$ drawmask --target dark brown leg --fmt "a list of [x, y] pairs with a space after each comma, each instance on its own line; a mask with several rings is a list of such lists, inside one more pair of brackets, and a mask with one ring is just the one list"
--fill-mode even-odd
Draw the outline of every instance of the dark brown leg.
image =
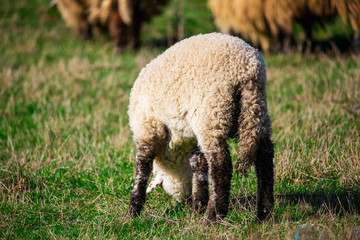
[[353, 42], [353, 48], [355, 53], [359, 55], [360, 55], [360, 33], [355, 33], [354, 39]]
[[130, 31], [128, 35], [128, 39], [127, 48], [131, 50], [135, 49], [139, 47], [139, 43], [141, 27], [141, 23], [139, 20], [135, 19], [134, 18], [134, 23], [130, 26], [129, 27], [129, 31]]
[[154, 149], [150, 144], [146, 143], [137, 143], [136, 167], [136, 175], [133, 190], [132, 189], [128, 212], [128, 216], [135, 217], [140, 214], [140, 212], [145, 202], [146, 194], [146, 187], [152, 168], [153, 160], [155, 156]]
[[258, 210], [257, 217], [260, 222], [267, 219], [270, 215], [273, 209], [274, 203], [273, 187], [274, 185], [274, 164], [273, 166], [274, 148], [273, 144], [269, 137], [264, 137], [260, 139], [260, 144], [257, 157], [255, 164], [257, 177], [257, 204]]
[[120, 54], [126, 49], [127, 45], [127, 39], [129, 28], [121, 19], [115, 8], [110, 15], [109, 26], [109, 28], [110, 34], [114, 42], [115, 50], [115, 52]]
[[56, 2], [59, 10], [62, 16], [69, 26], [72, 26], [75, 30], [76, 28], [77, 33], [85, 39], [83, 40], [88, 40], [92, 38], [92, 32], [91, 25], [88, 21], [88, 16], [86, 4], [82, 1], [66, 0], [57, 0]]
[[92, 26], [89, 24], [88, 24], [79, 30], [79, 34], [83, 37], [84, 40], [91, 40], [93, 36], [92, 30]]
[[226, 216], [228, 211], [230, 188], [232, 173], [232, 164], [230, 155], [227, 144], [225, 140], [220, 140], [217, 148], [217, 152], [210, 153], [206, 153], [205, 155], [209, 165], [210, 181], [210, 199], [208, 205], [208, 220], [212, 222], [220, 220]]
[[192, 204], [193, 212], [201, 212], [206, 210], [207, 204], [209, 199], [208, 186], [208, 164], [204, 155], [204, 154], [197, 150], [190, 158], [190, 164], [192, 171]]
[[295, 39], [292, 32], [282, 31], [281, 30], [278, 36], [279, 41], [280, 45], [280, 49], [283, 53], [287, 54], [291, 54], [292, 53], [294, 49], [293, 48], [295, 43]]
[[306, 40], [304, 48], [304, 53], [309, 54], [311, 53], [312, 49], [312, 45], [314, 41], [313, 42], [313, 37], [311, 25], [313, 24], [309, 23], [304, 25], [303, 26], [304, 30], [305, 29], [306, 36]]
[[141, 23], [138, 19], [134, 19], [132, 24], [130, 25], [126, 25], [121, 19], [117, 11], [112, 11], [109, 23], [109, 28], [111, 36], [113, 39], [115, 47], [115, 51], [120, 54], [126, 50], [132, 50], [138, 47], [139, 43], [139, 38], [141, 27]]

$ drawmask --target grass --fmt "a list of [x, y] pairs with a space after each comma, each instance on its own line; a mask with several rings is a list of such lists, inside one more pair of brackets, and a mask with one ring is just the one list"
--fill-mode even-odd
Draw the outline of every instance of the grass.
[[[189, 208], [176, 202], [159, 189], [151, 193], [140, 217], [132, 221], [125, 216], [133, 183], [135, 150], [128, 125], [127, 108], [130, 89], [142, 67], [166, 48], [164, 42], [172, 43], [173, 39], [216, 30], [205, 0], [189, 1], [173, 1], [164, 12], [143, 29], [143, 45], [139, 50], [121, 55], [114, 55], [112, 44], [106, 36], [97, 36], [92, 42], [84, 42], [65, 26], [56, 9], [48, 9], [46, 1], [15, 1], [5, 0], [0, 3], [0, 206], [0, 239], [145, 239], [149, 238], [166, 239], [242, 239], [294, 239], [298, 229], [305, 225], [326, 239], [349, 239], [357, 234], [359, 239], [360, 225], [360, 135], [360, 62], [358, 57], [350, 55], [332, 57], [293, 54], [291, 57], [277, 54], [264, 56], [268, 75], [268, 102], [273, 124], [273, 139], [276, 145], [275, 208], [270, 221], [260, 225], [256, 223], [255, 214], [256, 177], [253, 169], [247, 179], [233, 175], [229, 216], [220, 224], [210, 227], [202, 224], [207, 215], [192, 215]], [[336, 22], [331, 31], [341, 35], [341, 26]], [[176, 11], [180, 5], [184, 13]]]

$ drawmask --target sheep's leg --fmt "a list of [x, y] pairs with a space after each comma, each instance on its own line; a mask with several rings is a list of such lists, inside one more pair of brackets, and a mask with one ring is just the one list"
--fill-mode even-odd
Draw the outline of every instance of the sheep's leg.
[[145, 143], [137, 143], [136, 167], [136, 175], [133, 189], [131, 193], [130, 203], [128, 211], [128, 216], [134, 217], [140, 214], [140, 212], [145, 202], [146, 194], [146, 187], [150, 174], [152, 170], [153, 160], [155, 156], [154, 149], [151, 144]]
[[120, 54], [124, 51], [126, 44], [126, 32], [127, 26], [123, 22], [120, 17], [117, 11], [114, 8], [110, 14], [109, 24], [109, 28], [110, 34], [114, 42], [115, 50], [116, 53]]
[[288, 30], [286, 31], [280, 31], [278, 36], [280, 44], [281, 51], [287, 54], [291, 54], [291, 53], [293, 50], [293, 46], [295, 42], [295, 40], [292, 31]]
[[124, 51], [128, 49], [129, 50], [135, 49], [138, 45], [141, 26], [140, 22], [135, 19], [133, 23], [130, 25], [125, 24], [121, 19], [117, 11], [113, 11], [111, 14], [109, 23], [109, 27], [110, 33], [113, 39], [115, 47], [115, 51], [120, 54]]
[[204, 154], [197, 150], [190, 158], [190, 164], [192, 172], [192, 204], [193, 212], [201, 212], [206, 210], [207, 204], [209, 199], [208, 186], [208, 164], [204, 155]]
[[310, 23], [305, 23], [305, 24], [301, 26], [305, 29], [306, 39], [305, 45], [304, 48], [303, 52], [307, 54], [311, 53], [312, 49], [312, 45], [314, 41], [313, 35], [312, 32], [312, 27], [311, 29], [312, 24]]
[[58, 8], [60, 12], [66, 23], [77, 31], [77, 33], [81, 35], [84, 39], [85, 40], [90, 40], [92, 37], [92, 30], [91, 25], [88, 21], [87, 18], [88, 14], [86, 12], [86, 8], [81, 2], [70, 0], [58, 0], [57, 3]]
[[134, 49], [138, 48], [139, 44], [140, 35], [141, 27], [141, 21], [137, 19], [134, 19], [129, 31], [128, 37], [128, 41], [127, 48], [130, 49]]
[[213, 222], [219, 220], [220, 220], [226, 216], [228, 211], [229, 198], [230, 190], [230, 186], [232, 174], [232, 165], [231, 158], [226, 141], [224, 140], [220, 140], [215, 152], [206, 153], [205, 156], [207, 160], [209, 165], [210, 181], [210, 199], [208, 205], [208, 219]]
[[273, 144], [268, 136], [261, 138], [257, 156], [255, 163], [257, 178], [258, 179], [257, 186], [257, 206], [258, 210], [257, 217], [259, 221], [266, 220], [270, 215], [273, 209], [274, 203], [273, 187], [274, 183], [274, 172], [273, 167], [274, 169], [273, 161], [274, 153]]
[[355, 34], [353, 44], [354, 52], [359, 55], [360, 55], [360, 32], [356, 33]]
[[92, 27], [88, 22], [86, 25], [79, 29], [79, 33], [83, 38], [85, 40], [91, 40], [93, 36]]

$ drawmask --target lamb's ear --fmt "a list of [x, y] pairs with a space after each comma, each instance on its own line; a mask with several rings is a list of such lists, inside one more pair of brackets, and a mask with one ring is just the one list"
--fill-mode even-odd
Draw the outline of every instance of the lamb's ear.
[[125, 24], [130, 25], [132, 22], [134, 16], [133, 15], [133, 4], [135, 3], [131, 2], [134, 0], [118, 0], [118, 9], [120, 17]]
[[148, 186], [147, 191], [146, 189], [146, 194], [148, 194], [154, 189], [158, 186], [162, 184], [163, 180], [163, 179], [162, 175], [158, 174], [154, 176]]

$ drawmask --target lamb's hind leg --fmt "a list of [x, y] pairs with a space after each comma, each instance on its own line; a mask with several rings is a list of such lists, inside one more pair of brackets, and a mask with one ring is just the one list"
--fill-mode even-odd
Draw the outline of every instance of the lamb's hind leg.
[[259, 222], [267, 219], [272, 211], [274, 204], [273, 186], [274, 184], [274, 172], [273, 168], [274, 168], [273, 162], [274, 152], [274, 147], [269, 137], [261, 137], [260, 144], [255, 164], [257, 177], [258, 180], [257, 185], [257, 205], [258, 211], [257, 215]]
[[146, 142], [136, 142], [137, 149], [136, 160], [136, 175], [133, 190], [132, 189], [128, 212], [128, 216], [134, 217], [140, 214], [140, 212], [145, 202], [146, 194], [146, 185], [152, 170], [153, 160], [155, 156], [155, 150], [154, 146], [150, 143]]
[[193, 212], [201, 212], [206, 210], [207, 204], [209, 199], [208, 186], [208, 164], [204, 155], [204, 154], [197, 150], [198, 151], [194, 152], [190, 159], [190, 164], [192, 172], [192, 204]]
[[208, 219], [213, 222], [219, 220], [223, 218], [227, 215], [229, 202], [230, 186], [232, 174], [232, 165], [231, 158], [226, 141], [224, 139], [218, 140], [213, 140], [218, 143], [212, 152], [206, 152], [205, 155], [209, 165], [210, 181], [210, 199], [208, 205]]

